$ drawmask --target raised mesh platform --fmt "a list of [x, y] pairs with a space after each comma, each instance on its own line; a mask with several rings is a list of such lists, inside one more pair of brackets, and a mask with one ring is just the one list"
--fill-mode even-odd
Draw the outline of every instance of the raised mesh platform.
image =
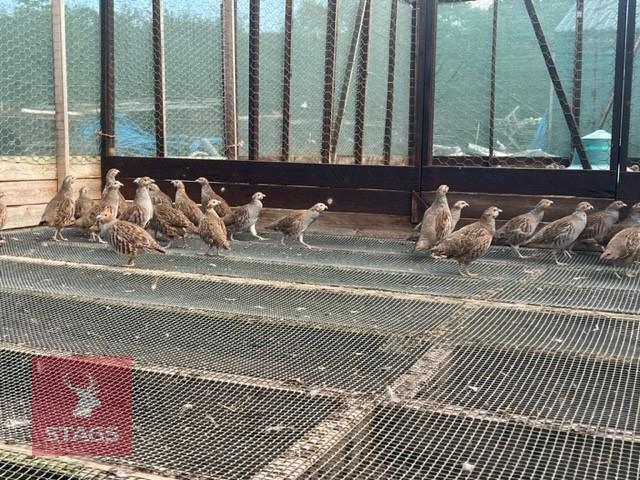
[[[130, 458], [101, 458], [96, 461], [114, 469], [127, 467], [161, 476], [195, 479], [447, 479], [451, 478], [518, 479], [558, 478], [629, 479], [640, 475], [640, 398], [637, 393], [640, 323], [637, 279], [615, 279], [612, 268], [599, 263], [595, 255], [581, 254], [567, 267], [557, 267], [545, 251], [529, 250], [530, 260], [515, 259], [509, 250], [497, 246], [471, 268], [480, 278], [459, 278], [452, 263], [411, 255], [408, 242], [311, 235], [306, 240], [321, 250], [279, 246], [279, 238], [268, 242], [235, 242], [233, 252], [222, 257], [203, 257], [204, 245], [192, 238], [188, 250], [172, 249], [168, 256], [145, 254], [134, 269], [121, 268], [122, 258], [77, 236], [71, 242], [55, 244], [46, 240], [51, 233], [38, 229], [7, 233], [9, 243], [0, 248], [0, 441], [29, 448], [31, 412], [31, 359], [33, 355], [126, 355], [134, 358], [134, 452]], [[31, 458], [6, 451], [0, 443], [0, 478], [113, 478], [114, 474], [88, 468], [64, 471], [64, 460]]]

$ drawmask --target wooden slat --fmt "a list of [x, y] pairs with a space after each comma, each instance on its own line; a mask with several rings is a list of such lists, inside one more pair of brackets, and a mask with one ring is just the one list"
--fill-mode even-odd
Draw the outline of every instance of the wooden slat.
[[[38, 181], [0, 182], [0, 190], [8, 195], [4, 199], [4, 203], [9, 206], [32, 205], [36, 205], [48, 202], [57, 193], [57, 182], [54, 180], [42, 180]], [[101, 186], [99, 179], [80, 179], [76, 181], [76, 191], [85, 185], [89, 188], [92, 198], [99, 198]]]
[[12, 207], [8, 207], [8, 215], [7, 222], [5, 229], [28, 227], [38, 225], [47, 204], [39, 204], [37, 205], [31, 205]]
[[[41, 180], [55, 180], [57, 177], [55, 160], [53, 157], [45, 158], [39, 158], [38, 160], [28, 159], [24, 157], [0, 157], [0, 180], [4, 182], [13, 181], [28, 181], [36, 179]], [[71, 173], [78, 178], [100, 178], [100, 161], [96, 157], [95, 162], [78, 164], [71, 163]], [[37, 161], [46, 162], [50, 163], [37, 163]]]

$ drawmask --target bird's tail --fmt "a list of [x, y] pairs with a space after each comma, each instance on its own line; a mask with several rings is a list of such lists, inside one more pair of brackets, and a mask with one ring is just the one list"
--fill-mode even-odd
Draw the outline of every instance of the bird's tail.
[[148, 249], [149, 250], [155, 251], [160, 253], [165, 254], [167, 253], [166, 249], [160, 246], [158, 243], [155, 242], [149, 246]]

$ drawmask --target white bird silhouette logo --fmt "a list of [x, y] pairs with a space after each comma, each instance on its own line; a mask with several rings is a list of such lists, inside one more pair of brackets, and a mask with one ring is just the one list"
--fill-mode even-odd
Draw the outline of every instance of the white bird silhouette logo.
[[99, 407], [101, 403], [97, 396], [98, 392], [97, 386], [93, 378], [90, 373], [87, 373], [88, 385], [84, 387], [75, 386], [70, 383], [68, 376], [68, 374], [63, 375], [63, 383], [78, 396], [78, 401], [72, 413], [73, 417], [86, 419], [91, 417], [93, 414], [93, 410]]

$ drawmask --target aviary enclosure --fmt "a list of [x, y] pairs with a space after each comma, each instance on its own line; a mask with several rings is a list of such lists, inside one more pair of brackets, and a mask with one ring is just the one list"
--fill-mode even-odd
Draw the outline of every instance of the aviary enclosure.
[[[0, 0], [0, 195], [0, 349], [0, 478], [14, 479], [514, 479], [635, 479], [640, 477], [639, 280], [634, 271], [640, 258], [640, 189], [640, 88], [633, 68], [639, 49], [637, 0]], [[180, 180], [196, 206], [195, 221], [179, 233], [163, 228], [162, 209], [180, 210]], [[610, 265], [613, 231], [627, 235], [628, 270]], [[421, 253], [417, 245], [431, 239], [430, 221], [440, 226], [442, 192], [448, 196], [448, 231]], [[525, 240], [507, 240], [508, 220], [517, 217], [535, 224]], [[452, 248], [472, 237], [488, 240], [468, 262]], [[211, 243], [203, 227], [220, 223], [237, 238]], [[68, 242], [51, 239], [56, 220], [71, 204], [73, 221], [59, 223]], [[218, 214], [219, 200], [210, 203], [200, 176], [207, 179], [232, 213]], [[128, 255], [140, 241], [136, 267], [126, 268], [113, 250]], [[151, 211], [139, 227], [129, 209], [143, 208], [148, 194]], [[77, 209], [83, 195], [94, 215], [85, 226]], [[594, 234], [559, 242], [584, 219], [580, 231]], [[543, 197], [552, 201], [542, 219], [534, 208]], [[115, 208], [108, 194], [119, 190], [127, 201]], [[88, 242], [89, 234], [109, 244]]]

